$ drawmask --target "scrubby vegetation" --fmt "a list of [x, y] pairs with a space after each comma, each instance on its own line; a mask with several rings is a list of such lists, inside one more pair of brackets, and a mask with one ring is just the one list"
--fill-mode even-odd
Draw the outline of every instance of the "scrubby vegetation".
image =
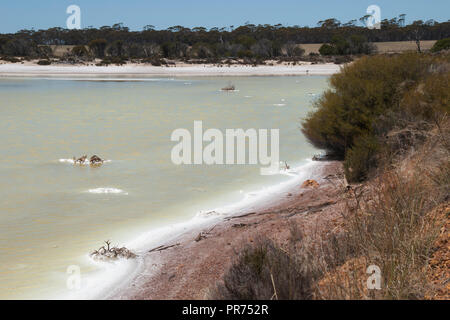
[[303, 251], [304, 255], [294, 254], [283, 249], [270, 240], [266, 239], [259, 239], [255, 245], [245, 247], [239, 254], [235, 262], [225, 276], [223, 283], [221, 283], [210, 292], [210, 297], [214, 299], [258, 300], [261, 299], [265, 300], [274, 299], [286, 300], [301, 299], [311, 299], [313, 292], [313, 280], [319, 276], [318, 268], [310, 266], [310, 262], [314, 258], [310, 252]]
[[[347, 201], [347, 208], [343, 211], [345, 225], [340, 246], [347, 248], [346, 263], [326, 271], [316, 287], [316, 297], [323, 299], [366, 299], [370, 298], [391, 299], [421, 299], [434, 296], [433, 292], [438, 291], [445, 286], [446, 279], [438, 279], [436, 286], [427, 281], [427, 275], [434, 272], [429, 265], [431, 255], [436, 249], [435, 242], [439, 235], [443, 221], [447, 220], [450, 213], [449, 200], [450, 164], [448, 140], [450, 133], [450, 123], [447, 118], [437, 126], [429, 132], [425, 143], [409, 150], [404, 158], [395, 163], [393, 167], [385, 171], [365, 185]], [[376, 265], [380, 267], [382, 278], [381, 290], [368, 291], [364, 281], [369, 276], [365, 273], [368, 265]], [[441, 212], [441, 222], [438, 218], [437, 212]]]
[[[344, 159], [347, 180], [355, 182], [365, 181], [342, 189], [341, 200], [342, 204], [340, 228], [316, 233], [306, 233], [293, 226], [288, 244], [262, 241], [241, 251], [221, 282], [211, 291], [211, 298], [220, 299], [448, 299], [448, 246], [450, 203], [450, 58], [450, 54], [430, 55], [408, 53], [394, 56], [375, 56], [358, 60], [330, 79], [331, 87], [316, 104], [316, 109], [303, 123], [303, 131], [313, 144]], [[379, 290], [368, 290], [366, 284], [368, 267], [374, 265], [380, 268], [381, 285]]]

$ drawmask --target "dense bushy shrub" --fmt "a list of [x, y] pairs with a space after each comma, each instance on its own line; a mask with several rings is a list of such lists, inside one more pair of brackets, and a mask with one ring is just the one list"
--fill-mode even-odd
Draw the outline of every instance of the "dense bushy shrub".
[[414, 53], [409, 53], [400, 55], [364, 57], [350, 65], [344, 67], [340, 73], [330, 77], [330, 87], [315, 104], [315, 111], [309, 114], [303, 122], [303, 132], [311, 143], [317, 147], [353, 163], [346, 163], [347, 167], [353, 170], [350, 175], [351, 181], [359, 181], [367, 177], [367, 170], [375, 163], [370, 161], [364, 166], [360, 163], [375, 150], [370, 147], [363, 147], [360, 141], [356, 147], [357, 140], [362, 136], [372, 136], [376, 139], [383, 140], [383, 135], [393, 128], [399, 129], [405, 127], [412, 121], [424, 120], [428, 121], [435, 119], [436, 114], [449, 111], [449, 88], [448, 55], [443, 57], [436, 57]]

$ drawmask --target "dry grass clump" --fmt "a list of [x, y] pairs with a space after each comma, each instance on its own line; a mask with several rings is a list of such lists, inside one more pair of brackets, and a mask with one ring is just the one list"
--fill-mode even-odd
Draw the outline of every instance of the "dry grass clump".
[[450, 205], [446, 204], [434, 210], [431, 214], [438, 222], [442, 226], [439, 231], [439, 235], [434, 243], [433, 252], [426, 270], [426, 276], [428, 281], [431, 285], [426, 292], [425, 298], [428, 299], [450, 300]]
[[213, 299], [236, 300], [265, 300], [269, 299], [284, 300], [305, 300], [314, 299], [317, 291], [317, 281], [322, 278], [326, 271], [340, 264], [344, 263], [348, 256], [352, 256], [351, 248], [347, 244], [342, 234], [323, 235], [316, 233], [306, 236], [297, 224], [290, 224], [290, 234], [287, 244], [282, 246], [266, 238], [261, 238], [251, 245], [247, 245], [239, 251], [230, 268], [226, 273], [222, 280], [209, 291], [208, 298]]
[[349, 207], [346, 213], [347, 233], [346, 238], [348, 245], [354, 248], [357, 259], [348, 261], [341, 267], [327, 275], [325, 281], [329, 287], [322, 286], [319, 298], [330, 299], [369, 298], [364, 283], [369, 275], [362, 275], [368, 265], [376, 265], [381, 269], [382, 283], [381, 290], [371, 297], [374, 298], [399, 299], [414, 299], [423, 298], [423, 291], [425, 280], [422, 270], [431, 252], [433, 243], [436, 236], [436, 227], [425, 218], [426, 214], [433, 206], [433, 194], [424, 184], [423, 180], [416, 176], [405, 178], [395, 173], [389, 173], [370, 187], [373, 189], [356, 201], [357, 205], [353, 207]]
[[[433, 290], [424, 270], [428, 267], [429, 259], [436, 247], [435, 243], [443, 222], [430, 213], [437, 207], [448, 202], [449, 198], [450, 183], [449, 149], [447, 144], [450, 127], [448, 119], [444, 119], [430, 134], [426, 142], [416, 150], [412, 149], [407, 157], [396, 163], [392, 168], [366, 185], [365, 192], [357, 195], [350, 201], [344, 214], [346, 225], [346, 244], [354, 249], [355, 257], [333, 271], [327, 273], [319, 283], [317, 297], [325, 299], [363, 299], [372, 298], [395, 299], [421, 299], [432, 295]], [[377, 265], [381, 268], [382, 284], [381, 290], [368, 293], [365, 284], [368, 275], [363, 271], [369, 265]]]
[[[224, 277], [222, 282], [210, 291], [209, 297], [213, 299], [242, 300], [267, 300], [271, 299], [284, 300], [311, 299], [313, 293], [312, 286], [318, 274], [318, 270], [309, 263], [302, 263], [312, 261], [308, 253], [304, 256], [294, 256], [268, 239], [259, 239], [255, 245], [247, 245], [240, 251], [235, 261]], [[306, 259], [303, 261], [298, 261], [301, 259]]]

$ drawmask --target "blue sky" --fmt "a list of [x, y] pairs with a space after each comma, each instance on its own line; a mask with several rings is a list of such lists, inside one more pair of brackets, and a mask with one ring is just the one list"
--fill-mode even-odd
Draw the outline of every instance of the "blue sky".
[[51, 27], [65, 27], [67, 17], [66, 8], [73, 3], [81, 7], [81, 27], [93, 26], [98, 27], [121, 22], [133, 30], [141, 30], [143, 26], [150, 24], [160, 29], [175, 25], [182, 25], [187, 27], [204, 26], [208, 28], [213, 27], [227, 27], [231, 25], [237, 26], [249, 22], [255, 24], [275, 24], [280, 23], [287, 25], [315, 26], [318, 21], [328, 18], [333, 17], [345, 22], [364, 16], [367, 6], [375, 4], [381, 7], [382, 19], [397, 16], [402, 13], [406, 14], [407, 23], [420, 19], [424, 20], [433, 19], [440, 21], [446, 21], [450, 19], [450, 0], [444, 0], [292, 0], [165, 0], [69, 0], [0, 0], [0, 33], [6, 33], [15, 32], [21, 29], [45, 29]]

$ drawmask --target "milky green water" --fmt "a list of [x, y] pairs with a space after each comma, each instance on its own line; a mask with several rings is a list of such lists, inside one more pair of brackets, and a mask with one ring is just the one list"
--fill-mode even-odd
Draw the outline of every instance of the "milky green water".
[[[299, 164], [316, 152], [305, 140], [299, 129], [299, 121], [311, 108], [312, 94], [320, 94], [327, 86], [326, 77], [313, 76], [309, 77], [254, 77], [224, 78], [216, 77], [144, 79], [140, 81], [88, 81], [81, 79], [0, 78], [0, 298], [47, 298], [66, 289], [66, 270], [69, 265], [79, 265], [85, 273], [98, 268], [86, 259], [86, 254], [100, 246], [103, 240], [110, 239], [115, 243], [121, 244], [148, 230], [191, 218], [200, 210], [219, 207], [241, 199], [246, 192], [258, 190], [261, 186], [285, 181], [287, 177], [282, 175], [260, 176], [260, 165], [176, 166], [170, 160], [171, 149], [176, 143], [170, 141], [171, 132], [178, 128], [185, 128], [192, 132], [194, 120], [202, 120], [204, 129], [215, 128], [222, 130], [229, 128], [280, 129], [280, 158], [292, 165]], [[96, 154], [111, 161], [98, 168], [74, 166], [58, 160], [84, 155]], [[124, 192], [114, 194], [90, 193], [95, 188], [116, 188]], [[222, 92], [218, 89], [227, 85], [229, 81], [235, 84], [238, 92]]]

